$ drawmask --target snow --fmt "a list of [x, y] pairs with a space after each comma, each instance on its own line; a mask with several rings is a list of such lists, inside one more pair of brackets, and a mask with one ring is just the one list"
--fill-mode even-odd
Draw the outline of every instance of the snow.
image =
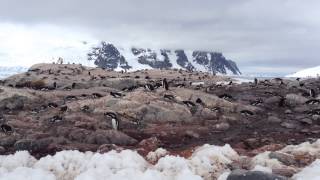
[[306, 78], [310, 78], [319, 77], [320, 75], [320, 66], [317, 66], [317, 67], [305, 69], [297, 72], [293, 74], [285, 76], [288, 77], [295, 77]]
[[[62, 151], [57, 153], [53, 156], [49, 155], [38, 160], [31, 156], [28, 152], [24, 151], [17, 152], [12, 155], [0, 155], [0, 180], [40, 180], [44, 179], [53, 180], [67, 180], [71, 179], [80, 180], [103, 180], [107, 179], [114, 180], [129, 180], [133, 179], [148, 180], [192, 180], [211, 179], [226, 180], [230, 173], [229, 164], [239, 160], [240, 156], [229, 145], [219, 146], [205, 144], [195, 149], [189, 158], [185, 158], [177, 156], [169, 155], [165, 149], [160, 148], [155, 151], [148, 154], [147, 159], [153, 161], [154, 165], [150, 163], [136, 152], [131, 150], [124, 150], [120, 152], [112, 151], [103, 154], [91, 152], [67, 151]], [[264, 152], [254, 157], [252, 161], [252, 169], [271, 173], [273, 168], [278, 168], [282, 166], [280, 162], [274, 159], [269, 159], [269, 152]], [[320, 160], [318, 159], [309, 166], [302, 169], [302, 171], [294, 175], [293, 180], [315, 180], [320, 178]], [[289, 146], [279, 151], [284, 152], [289, 152], [299, 151], [315, 153], [319, 151], [320, 140], [314, 143], [304, 143], [294, 146]]]
[[147, 158], [147, 160], [154, 163], [155, 162], [162, 157], [163, 157], [168, 154], [168, 151], [162, 148], [158, 148], [156, 151], [150, 152], [148, 154], [146, 158]]
[[281, 162], [280, 162], [276, 159], [270, 159], [269, 156], [270, 152], [269, 151], [265, 151], [267, 152], [264, 152], [255, 156], [252, 160], [253, 167], [254, 166], [261, 166], [273, 169], [274, 168], [281, 168], [283, 166]]
[[22, 179], [43, 180], [41, 179], [58, 180], [67, 180], [71, 179], [80, 180], [101, 180], [106, 179], [117, 180], [142, 179], [146, 180], [150, 179], [159, 180], [199, 180], [213, 176], [213, 172], [219, 175], [225, 171], [226, 165], [230, 163], [239, 156], [229, 145], [221, 146], [205, 145], [195, 150], [192, 156], [188, 159], [178, 156], [166, 155], [167, 151], [163, 149], [158, 149], [149, 157], [160, 157], [159, 161], [154, 165], [151, 164], [136, 152], [131, 150], [124, 150], [120, 152], [112, 151], [103, 154], [90, 152], [83, 153], [78, 151], [61, 151], [52, 156], [50, 155], [37, 160], [25, 151], [17, 152], [12, 155], [4, 155], [0, 156], [0, 179], [13, 179], [17, 180]]
[[315, 161], [309, 166], [305, 168], [301, 171], [293, 176], [293, 179], [296, 180], [319, 180], [320, 178], [320, 159], [318, 159]]

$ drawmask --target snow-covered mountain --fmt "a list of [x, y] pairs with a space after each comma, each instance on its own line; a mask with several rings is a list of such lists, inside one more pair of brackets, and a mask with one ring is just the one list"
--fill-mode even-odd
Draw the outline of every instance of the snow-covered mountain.
[[12, 75], [24, 72], [28, 70], [28, 68], [27, 67], [17, 66], [8, 67], [0, 66], [0, 79], [2, 79]]
[[108, 69], [117, 70], [127, 69], [128, 71], [143, 69], [153, 69], [151, 68], [162, 69], [173, 68], [207, 72], [218, 74], [238, 75], [242, 74], [234, 61], [228, 60], [224, 57], [222, 53], [215, 52], [211, 51], [196, 51], [184, 50], [158, 49], [140, 48], [134, 47], [124, 48], [122, 47], [118, 48], [112, 44], [102, 42], [100, 46], [93, 48], [91, 52], [88, 55], [89, 59], [93, 61], [95, 65]]
[[320, 66], [317, 66], [317, 67], [305, 69], [297, 72], [293, 74], [285, 76], [288, 77], [298, 77], [305, 78], [320, 77]]

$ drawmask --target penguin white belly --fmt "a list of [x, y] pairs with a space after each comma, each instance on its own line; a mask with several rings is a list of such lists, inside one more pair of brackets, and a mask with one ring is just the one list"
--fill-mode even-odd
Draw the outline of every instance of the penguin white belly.
[[116, 119], [112, 118], [112, 127], [113, 129], [118, 130], [118, 123]]

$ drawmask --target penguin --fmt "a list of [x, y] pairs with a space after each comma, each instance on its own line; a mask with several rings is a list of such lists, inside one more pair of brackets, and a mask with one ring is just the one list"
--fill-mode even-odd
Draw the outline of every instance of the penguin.
[[231, 95], [227, 94], [223, 94], [218, 97], [226, 100], [232, 100], [233, 98]]
[[9, 133], [13, 132], [13, 128], [10, 126], [6, 124], [2, 124], [1, 126], [1, 130], [5, 133]]
[[254, 84], [257, 85], [258, 83], [258, 79], [256, 78], [254, 78]]
[[57, 83], [55, 81], [53, 84], [53, 88], [56, 89], [57, 87]]
[[104, 96], [98, 93], [93, 93], [92, 96], [94, 98], [100, 98]]
[[246, 116], [250, 116], [254, 115], [254, 113], [248, 110], [244, 110], [240, 111], [241, 115]]
[[162, 85], [164, 89], [165, 87], [165, 90], [169, 90], [169, 86], [166, 78], [165, 77], [162, 81]]
[[113, 96], [114, 98], [118, 98], [122, 97], [122, 94], [117, 92], [112, 92], [111, 90], [110, 95]]
[[112, 128], [116, 130], [119, 130], [119, 119], [118, 119], [116, 114], [112, 112], [105, 112], [107, 113], [103, 114], [109, 118], [111, 118], [111, 120]]
[[155, 88], [154, 87], [152, 84], [145, 84], [144, 88], [145, 86], [145, 90], [146, 89], [150, 91], [154, 91]]
[[314, 89], [310, 89], [309, 92], [310, 97], [315, 98], [316, 97], [316, 93]]
[[57, 115], [53, 116], [49, 121], [51, 123], [57, 123], [62, 121], [63, 119], [61, 116]]
[[48, 102], [48, 107], [53, 108], [57, 108], [59, 106], [55, 103], [50, 102], [49, 104]]
[[88, 75], [91, 76], [91, 72], [89, 71], [88, 70]]
[[84, 112], [89, 112], [90, 108], [89, 106], [85, 105], [82, 107], [81, 106], [81, 111]]
[[76, 83], [72, 83], [72, 89], [74, 89], [76, 85]]
[[196, 106], [193, 102], [189, 101], [182, 101], [183, 103], [189, 107], [193, 107]]
[[284, 107], [285, 103], [285, 97], [281, 97], [278, 105], [280, 107]]
[[228, 85], [232, 85], [233, 83], [231, 80], [228, 84]]
[[310, 99], [312, 100], [308, 100], [306, 103], [306, 104], [313, 105], [319, 105], [320, 104], [320, 100], [316, 99]]
[[203, 105], [204, 105], [204, 102], [199, 98], [197, 98], [196, 101], [196, 103]]
[[66, 112], [68, 109], [68, 107], [66, 106], [62, 106], [60, 109], [61, 112]]
[[174, 100], [174, 96], [172, 95], [165, 94], [164, 97], [166, 99], [170, 100]]

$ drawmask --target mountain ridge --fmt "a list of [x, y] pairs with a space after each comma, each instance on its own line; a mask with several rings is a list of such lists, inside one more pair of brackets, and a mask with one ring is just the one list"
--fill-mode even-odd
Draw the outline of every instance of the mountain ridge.
[[155, 49], [136, 47], [135, 46], [128, 48], [117, 48], [114, 44], [102, 42], [100, 46], [91, 48], [93, 49], [88, 54], [88, 59], [94, 61], [94, 64], [100, 67], [112, 70], [123, 70], [156, 69], [169, 69], [174, 68], [179, 69], [183, 69], [191, 71], [196, 71], [209, 72], [213, 74], [217, 74], [240, 75], [241, 73], [236, 63], [233, 61], [225, 58], [222, 53], [211, 51], [204, 51], [196, 50], [192, 51], [180, 49]]

